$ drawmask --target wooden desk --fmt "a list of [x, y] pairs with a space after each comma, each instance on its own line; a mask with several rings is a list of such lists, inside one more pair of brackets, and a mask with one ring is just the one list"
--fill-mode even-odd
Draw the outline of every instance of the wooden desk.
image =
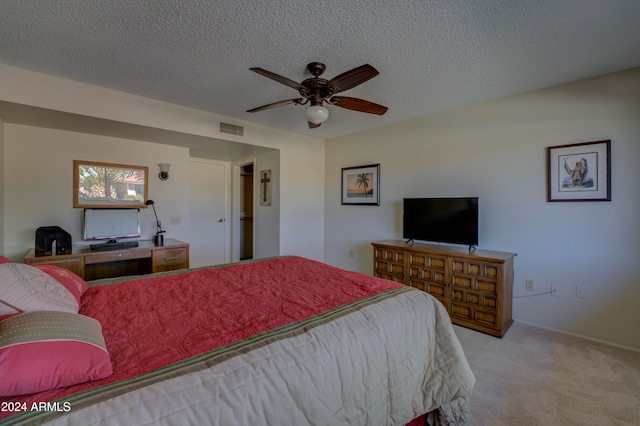
[[54, 265], [62, 267], [75, 273], [85, 280], [91, 280], [129, 275], [135, 275], [189, 268], [189, 244], [173, 239], [165, 239], [163, 246], [157, 246], [150, 240], [139, 241], [138, 247], [106, 251], [92, 251], [89, 246], [83, 247], [73, 247], [70, 254], [49, 256], [36, 254], [34, 249], [30, 250], [24, 260], [24, 264], [35, 265]]

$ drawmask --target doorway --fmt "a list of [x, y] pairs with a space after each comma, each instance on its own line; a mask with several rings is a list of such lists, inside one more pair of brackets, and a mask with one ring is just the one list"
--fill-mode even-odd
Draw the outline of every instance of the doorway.
[[240, 167], [240, 242], [240, 260], [253, 259], [254, 255], [254, 190], [254, 163], [246, 164]]

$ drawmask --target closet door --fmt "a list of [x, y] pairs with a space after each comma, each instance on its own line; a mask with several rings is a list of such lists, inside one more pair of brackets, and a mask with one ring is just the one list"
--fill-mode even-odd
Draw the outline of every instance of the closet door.
[[190, 183], [189, 187], [190, 213], [190, 267], [196, 267], [220, 264], [229, 262], [229, 240], [230, 228], [227, 220], [229, 207], [229, 181], [230, 163], [209, 160], [193, 159], [190, 162]]

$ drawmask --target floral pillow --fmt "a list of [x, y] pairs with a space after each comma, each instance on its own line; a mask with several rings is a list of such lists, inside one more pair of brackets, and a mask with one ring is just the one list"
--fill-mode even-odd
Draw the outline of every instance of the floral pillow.
[[79, 305], [81, 297], [86, 291], [88, 287], [85, 281], [76, 274], [64, 268], [54, 265], [33, 265], [37, 268], [46, 273], [55, 279], [72, 293], [77, 300]]
[[80, 304], [74, 293], [50, 275], [39, 269], [30, 265], [15, 263], [0, 264], [0, 316], [21, 312], [28, 312], [45, 310], [78, 313]]

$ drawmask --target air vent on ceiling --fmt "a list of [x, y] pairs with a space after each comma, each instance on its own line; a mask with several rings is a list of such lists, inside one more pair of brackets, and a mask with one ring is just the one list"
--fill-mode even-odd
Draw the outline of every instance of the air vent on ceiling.
[[234, 135], [239, 136], [243, 136], [244, 127], [239, 126], [222, 122], [220, 122], [220, 132]]

